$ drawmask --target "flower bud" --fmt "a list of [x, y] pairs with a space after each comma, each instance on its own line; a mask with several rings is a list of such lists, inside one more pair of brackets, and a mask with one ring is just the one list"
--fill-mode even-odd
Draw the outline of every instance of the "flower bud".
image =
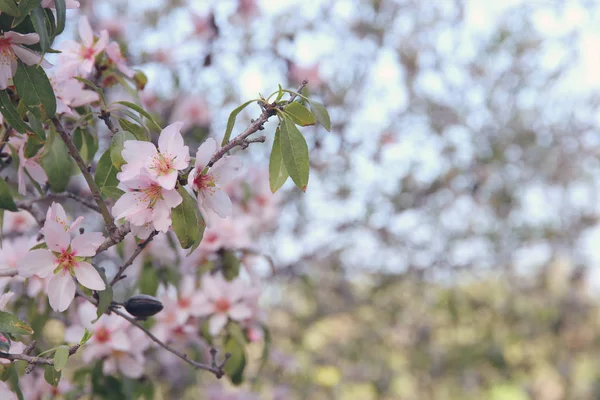
[[137, 70], [133, 77], [133, 79], [135, 83], [138, 90], [143, 90], [147, 84], [148, 80], [147, 76], [142, 72]]
[[154, 297], [148, 295], [141, 294], [130, 297], [124, 304], [124, 307], [129, 313], [137, 318], [144, 319], [154, 315], [161, 311], [163, 307], [162, 303]]

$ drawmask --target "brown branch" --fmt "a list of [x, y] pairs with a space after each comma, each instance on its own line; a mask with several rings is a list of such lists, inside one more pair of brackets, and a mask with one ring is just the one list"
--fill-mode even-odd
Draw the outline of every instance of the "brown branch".
[[119, 243], [124, 240], [125, 236], [131, 231], [130, 225], [127, 221], [125, 224], [115, 229], [112, 235], [105, 240], [98, 248], [96, 252], [96, 255]]
[[110, 282], [110, 286], [112, 286], [120, 280], [124, 278], [123, 274], [128, 267], [131, 266], [134, 261], [145, 248], [153, 239], [158, 233], [158, 231], [153, 231], [145, 241], [139, 244], [131, 256], [119, 269], [114, 277]]
[[53, 117], [52, 121], [58, 133], [67, 147], [70, 155], [75, 161], [83, 175], [89, 187], [95, 201], [98, 206], [99, 210], [103, 217], [108, 231], [112, 238], [114, 233], [117, 230], [113, 219], [101, 195], [100, 190], [96, 184], [89, 170], [70, 137], [70, 135], [61, 124], [57, 117]]
[[[301, 92], [308, 83], [308, 79], [304, 79], [296, 92], [297, 93], [301, 93]], [[294, 101], [297, 96], [297, 94], [292, 94], [289, 100], [288, 99], [288, 104], [292, 103]]]
[[[12, 361], [25, 361], [32, 365], [42, 364], [47, 365], [54, 365], [54, 361], [53, 358], [47, 357], [43, 357], [31, 356], [26, 353], [29, 352], [33, 349], [33, 347], [27, 346], [24, 351], [20, 354], [13, 354], [2, 352], [0, 352], [0, 358], [6, 359]], [[69, 347], [69, 357], [76, 353], [80, 346], [81, 345], [77, 344]], [[30, 373], [33, 369], [28, 366], [27, 368]]]
[[102, 109], [100, 114], [98, 118], [104, 121], [104, 122], [107, 127], [111, 132], [113, 135], [117, 133], [119, 131], [118, 130], [114, 125], [111, 119], [111, 114], [108, 110]]
[[[141, 330], [154, 342], [164, 349], [170, 352], [189, 364], [196, 368], [208, 371], [214, 374], [219, 379], [226, 374], [223, 369], [226, 361], [230, 355], [225, 357], [225, 362], [224, 360], [220, 366], [211, 366], [189, 359], [186, 354], [178, 351], [169, 346], [160, 340], [133, 318], [121, 311], [115, 307], [110, 308], [106, 313], [113, 312], [123, 318], [136, 327]], [[97, 306], [97, 302], [79, 291], [77, 291], [76, 295], [83, 298], [92, 304]]]
[[[223, 146], [215, 153], [207, 164], [207, 167], [211, 167], [226, 154], [235, 147], [239, 146], [243, 148], [247, 148], [249, 143], [262, 140], [246, 139], [251, 135], [264, 128], [264, 124], [268, 121], [269, 118], [276, 114], [277, 106], [276, 104], [271, 104], [259, 103], [263, 109], [263, 111], [259, 117], [251, 122], [247, 129]], [[309, 83], [305, 79], [297, 91], [298, 93]], [[290, 98], [289, 102], [293, 101], [297, 95], [293, 94]]]

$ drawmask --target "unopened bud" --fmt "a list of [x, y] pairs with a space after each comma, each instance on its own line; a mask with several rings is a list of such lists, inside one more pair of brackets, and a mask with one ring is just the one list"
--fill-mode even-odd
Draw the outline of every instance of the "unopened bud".
[[130, 297], [124, 304], [125, 309], [132, 315], [137, 318], [144, 319], [154, 315], [161, 311], [163, 307], [162, 303], [154, 297], [148, 295], [141, 294]]
[[133, 79], [135, 83], [138, 90], [143, 90], [147, 84], [148, 80], [147, 76], [142, 72], [140, 71], [136, 71], [133, 77]]

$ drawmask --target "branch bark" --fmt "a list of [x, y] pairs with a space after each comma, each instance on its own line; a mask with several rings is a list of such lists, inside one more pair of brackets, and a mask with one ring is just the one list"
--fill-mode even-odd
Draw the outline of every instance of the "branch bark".
[[112, 286], [122, 279], [122, 275], [129, 266], [131, 266], [134, 261], [145, 248], [153, 239], [158, 233], [158, 231], [153, 231], [146, 240], [138, 245], [134, 252], [131, 256], [119, 269], [110, 283], [110, 286]]

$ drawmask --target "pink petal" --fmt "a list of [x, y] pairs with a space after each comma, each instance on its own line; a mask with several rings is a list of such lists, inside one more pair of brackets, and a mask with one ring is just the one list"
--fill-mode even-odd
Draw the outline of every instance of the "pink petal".
[[75, 275], [80, 284], [90, 289], [95, 290], [104, 290], [106, 286], [103, 280], [97, 270], [90, 264], [82, 261], [83, 262], [78, 262], [74, 269]]
[[227, 315], [226, 315], [222, 313], [217, 313], [212, 316], [209, 320], [209, 331], [212, 336], [216, 336], [225, 326], [227, 323], [228, 319]]
[[70, 235], [61, 224], [52, 219], [47, 219], [44, 225], [43, 230], [44, 237], [49, 249], [58, 252], [62, 252], [66, 251], [69, 246], [70, 242]]
[[207, 138], [198, 149], [196, 155], [195, 168], [197, 168], [201, 171], [204, 169], [216, 151], [217, 147], [216, 141], [212, 138]]
[[224, 191], [218, 188], [212, 193], [205, 193], [205, 191], [201, 193], [204, 199], [204, 204], [211, 209], [217, 213], [221, 218], [225, 218], [232, 215], [232, 211], [233, 207], [232, 203], [228, 195]]
[[[23, 62], [28, 65], [36, 65], [43, 60], [43, 56], [29, 49], [19, 46], [13, 45], [12, 48], [14, 52], [18, 57]], [[42, 65], [43, 67], [47, 68], [52, 65], [46, 62], [46, 66]]]
[[183, 138], [180, 131], [183, 126], [183, 122], [176, 122], [169, 125], [163, 129], [159, 137], [158, 144], [159, 149], [161, 153], [177, 154], [184, 145]]
[[133, 379], [140, 378], [143, 374], [143, 367], [141, 363], [134, 359], [131, 355], [127, 354], [120, 354], [117, 360], [119, 370], [126, 376]]
[[56, 311], [61, 312], [66, 310], [74, 299], [76, 287], [75, 283], [69, 273], [61, 272], [60, 273], [53, 275], [48, 284], [48, 296], [51, 307]]
[[84, 16], [80, 18], [78, 26], [79, 30], [79, 35], [82, 41], [87, 47], [91, 47], [94, 42], [94, 37], [93, 32], [91, 26], [87, 17]]
[[241, 303], [239, 303], [231, 306], [228, 313], [231, 318], [237, 321], [241, 321], [250, 318], [253, 314], [251, 309], [245, 304]]
[[91, 233], [86, 233], [76, 236], [71, 242], [71, 249], [75, 256], [87, 257], [91, 257], [95, 255], [98, 247], [103, 243], [105, 239], [102, 233], [98, 232], [89, 232]]
[[215, 175], [216, 180], [219, 185], [224, 185], [236, 178], [239, 174], [243, 166], [242, 160], [238, 157], [234, 156], [224, 158], [220, 159], [211, 170], [211, 174]]
[[19, 276], [27, 278], [35, 275], [44, 278], [50, 275], [56, 267], [56, 263], [57, 259], [51, 251], [46, 249], [36, 249], [28, 252], [17, 264], [18, 272]]
[[39, 42], [39, 35], [36, 33], [23, 34], [11, 31], [4, 34], [5, 37], [11, 39], [11, 42], [19, 44], [32, 45]]
[[181, 204], [182, 200], [183, 200], [181, 196], [177, 191], [178, 190], [164, 190], [163, 189], [162, 194], [164, 201], [164, 203], [170, 208], [174, 208]]

